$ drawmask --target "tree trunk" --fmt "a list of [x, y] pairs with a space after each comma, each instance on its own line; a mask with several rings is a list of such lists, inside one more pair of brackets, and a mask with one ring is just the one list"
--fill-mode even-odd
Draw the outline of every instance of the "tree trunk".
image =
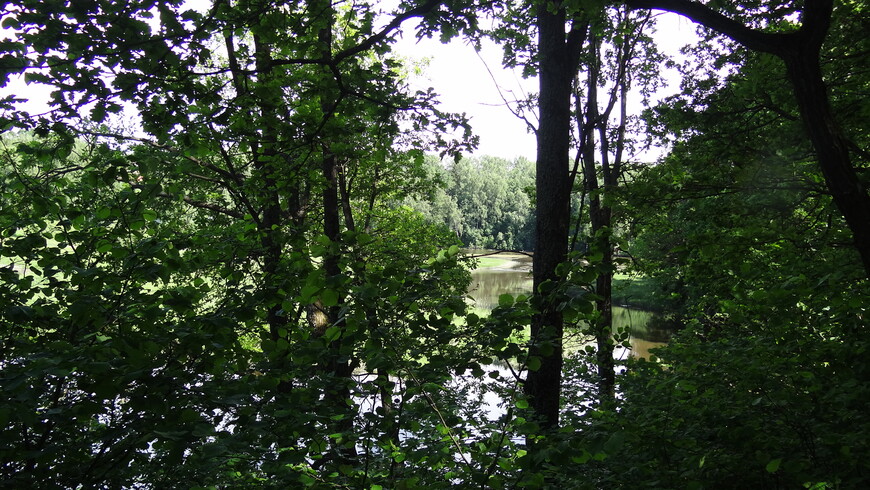
[[[556, 281], [556, 266], [566, 260], [570, 213], [569, 147], [570, 143], [570, 101], [573, 77], [577, 67], [565, 38], [565, 11], [550, 12], [545, 2], [538, 6], [537, 19], [539, 34], [539, 101], [540, 123], [537, 134], [536, 211], [535, 252], [533, 260], [533, 280], [534, 294], [538, 296], [540, 312], [532, 318], [530, 356], [540, 358], [540, 369], [528, 372], [525, 384], [525, 392], [543, 430], [558, 428], [562, 366], [563, 315], [547, 297], [547, 292], [540, 288], [547, 281]], [[545, 342], [549, 348], [541, 348]]]
[[853, 234], [854, 244], [859, 253], [866, 273], [870, 277], [870, 196], [857, 174], [852, 164], [846, 139], [835, 120], [829, 101], [828, 93], [821, 74], [818, 52], [807, 52], [803, 49], [797, 49], [783, 57], [805, 127], [815, 150], [817, 159], [827, 186], [835, 203]]
[[[324, 364], [325, 370], [332, 379], [327, 379], [324, 396], [334, 410], [344, 416], [330, 430], [350, 435], [354, 432], [354, 409], [346, 404], [346, 400], [351, 399], [352, 372], [353, 368], [350, 357], [344, 354], [344, 323], [340, 316], [341, 304], [327, 308], [326, 313], [330, 327], [337, 327], [342, 330], [337, 337], [329, 343]], [[323, 232], [330, 242], [330, 248], [323, 259], [323, 268], [326, 278], [326, 288], [333, 288], [339, 295], [339, 303], [342, 302], [344, 285], [339, 283], [341, 275], [340, 262], [341, 253], [337, 246], [341, 240], [341, 221], [342, 209], [339, 197], [339, 183], [337, 158], [327, 142], [321, 144], [322, 155], [321, 166], [324, 183], [322, 194], [323, 204]], [[332, 30], [334, 22], [332, 6], [319, 0], [311, 0], [310, 5], [311, 10], [329, 17], [318, 33], [319, 47], [324, 60], [332, 60]], [[336, 464], [352, 464], [357, 455], [355, 446], [351, 438], [350, 442], [339, 443], [333, 442], [334, 449], [337, 453]], [[321, 109], [326, 118], [337, 110], [339, 96], [324, 88], [321, 98]], [[324, 73], [329, 73], [328, 68], [323, 66]]]

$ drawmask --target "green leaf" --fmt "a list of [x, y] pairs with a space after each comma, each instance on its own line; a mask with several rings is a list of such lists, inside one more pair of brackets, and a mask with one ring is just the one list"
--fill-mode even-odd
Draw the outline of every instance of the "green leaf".
[[625, 433], [620, 431], [615, 433], [605, 442], [604, 446], [604, 450], [607, 454], [612, 455], [616, 453], [623, 447], [625, 440]]
[[339, 301], [339, 296], [337, 291], [330, 289], [324, 289], [320, 294], [320, 298], [323, 305], [327, 307], [337, 306]]
[[578, 456], [573, 456], [571, 460], [575, 463], [584, 464], [586, 463], [592, 458], [592, 454], [585, 450], [583, 450], [583, 452]]
[[328, 327], [324, 333], [324, 338], [330, 342], [338, 339], [342, 331], [341, 327], [337, 326]]
[[18, 19], [12, 15], [10, 15], [4, 19], [0, 25], [4, 29], [18, 29], [20, 26]]
[[767, 463], [766, 467], [766, 471], [770, 473], [775, 473], [779, 468], [782, 462], [782, 458], [776, 458]]
[[528, 409], [529, 405], [528, 401], [525, 399], [519, 399], [515, 401], [515, 404], [516, 408], [521, 409], [521, 410]]
[[106, 117], [106, 113], [107, 113], [105, 104], [99, 103], [92, 108], [90, 115], [91, 119], [96, 122], [103, 122]]
[[100, 253], [105, 253], [111, 250], [113, 246], [113, 244], [112, 243], [107, 241], [102, 240], [97, 243], [96, 251]]
[[321, 287], [317, 285], [308, 284], [303, 287], [300, 293], [300, 302], [307, 304], [312, 302], [312, 297], [321, 291]]

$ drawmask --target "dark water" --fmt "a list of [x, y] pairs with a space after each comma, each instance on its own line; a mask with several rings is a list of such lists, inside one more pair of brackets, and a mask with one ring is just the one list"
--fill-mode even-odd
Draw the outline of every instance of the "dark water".
[[[521, 295], [530, 295], [532, 290], [531, 258], [520, 254], [501, 254], [482, 260], [481, 267], [472, 272], [472, 281], [468, 292], [475, 310], [479, 315], [485, 315], [498, 305], [498, 297], [502, 294], [508, 293], [514, 296]], [[648, 358], [650, 354], [649, 350], [666, 344], [669, 333], [651, 328], [650, 322], [656, 315], [651, 312], [621, 307], [613, 307], [614, 329], [628, 328], [631, 333], [631, 352], [616, 352], [617, 357], [627, 356]], [[566, 338], [566, 350], [582, 348], [589, 339], [574, 339]]]

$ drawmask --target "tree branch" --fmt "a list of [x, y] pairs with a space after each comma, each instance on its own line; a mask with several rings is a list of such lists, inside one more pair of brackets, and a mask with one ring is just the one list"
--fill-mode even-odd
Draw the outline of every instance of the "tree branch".
[[307, 58], [275, 59], [270, 62], [270, 67], [281, 66], [295, 64], [318, 64], [334, 66], [346, 59], [368, 50], [378, 43], [382, 41], [401, 25], [405, 21], [411, 18], [422, 16], [430, 12], [442, 3], [442, 0], [428, 0], [419, 6], [399, 14], [388, 24], [378, 32], [370, 36], [358, 44], [354, 46], [341, 51], [330, 57], [326, 56], [318, 58]]
[[[767, 33], [755, 30], [704, 5], [691, 0], [625, 0], [625, 5], [631, 9], [653, 9], [667, 11], [681, 15], [693, 21], [728, 37], [750, 49], [773, 54], [780, 56], [790, 43], [805, 27], [809, 28], [809, 23], [805, 23], [799, 32], [787, 33]], [[807, 15], [802, 15], [801, 19], [807, 21]], [[808, 1], [807, 5], [811, 5], [818, 2]], [[831, 0], [820, 0], [825, 3]], [[805, 13], [811, 9], [805, 8]]]
[[[237, 211], [220, 206], [215, 204], [194, 200], [186, 196], [181, 199], [186, 203], [194, 207], [210, 210], [238, 219], [244, 218], [243, 214]], [[177, 196], [165, 192], [161, 192], [157, 194], [160, 197], [171, 199], [176, 199]]]

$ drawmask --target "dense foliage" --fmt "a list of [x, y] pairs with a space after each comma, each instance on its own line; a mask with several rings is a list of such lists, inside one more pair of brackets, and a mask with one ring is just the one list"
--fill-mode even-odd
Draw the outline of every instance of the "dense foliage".
[[[31, 114], [14, 95], [2, 100], [0, 151], [0, 486], [22, 488], [864, 488], [870, 479], [868, 283], [861, 221], [854, 218], [867, 189], [867, 7], [862, 1], [790, 3], [628, 0], [628, 9], [663, 6], [694, 17], [736, 42], [705, 32], [703, 42], [686, 50], [682, 91], [645, 113], [648, 136], [670, 148], [660, 162], [644, 164], [629, 157], [642, 125], [623, 102], [633, 86], [649, 94], [657, 78], [649, 15], [599, 3], [402, 1], [390, 12], [376, 3], [222, 1], [192, 7], [179, 1], [50, 3], [25, 0], [4, 5], [0, 63], [4, 84], [20, 75], [52, 92], [49, 112]], [[397, 27], [414, 17], [421, 35], [491, 37], [505, 46], [505, 63], [541, 77], [541, 92], [517, 103], [516, 112], [538, 108], [538, 162], [464, 156], [476, 143], [465, 115], [440, 112], [435, 92], [409, 90], [408, 70], [390, 54]], [[628, 344], [628, 332], [609, 329], [610, 276], [636, 279], [680, 331], [654, 358], [613, 363], [612, 348]], [[474, 264], [460, 255], [461, 245], [535, 251], [535, 290], [528, 296], [502, 295], [488, 318], [471, 312], [464, 298]], [[837, 124], [815, 128], [808, 100], [789, 47], [771, 51], [779, 36], [809, 34], [821, 67]], [[857, 176], [845, 198], [830, 169], [846, 162]], [[587, 336], [598, 342], [562, 355], [566, 335]], [[820, 133], [847, 145], [845, 157], [819, 142]], [[484, 13], [496, 17], [490, 29], [478, 25]], [[826, 28], [824, 5], [834, 6]]]
[[433, 158], [428, 159], [428, 165], [435, 182], [441, 182], [444, 187], [438, 187], [425, 199], [416, 199], [410, 202], [411, 207], [420, 211], [430, 222], [446, 224], [467, 247], [512, 250], [534, 250], [533, 237], [534, 215], [533, 200], [534, 164], [523, 157], [510, 161], [493, 157], [471, 157], [449, 163], [445, 165]]
[[[659, 134], [676, 142], [672, 151], [659, 165], [639, 170], [625, 194], [634, 237], [631, 249], [637, 265], [670, 317], [686, 327], [659, 356], [658, 363], [641, 362], [623, 379], [623, 411], [613, 419], [630, 450], [621, 451], [604, 476], [628, 487], [654, 482], [656, 487], [813, 488], [861, 488], [869, 479], [864, 419], [857, 414], [868, 399], [866, 361], [868, 284], [848, 228], [826, 188], [813, 151], [802, 130], [795, 101], [786, 86], [784, 69], [770, 56], [718, 45], [712, 41], [695, 48], [685, 64], [684, 92], [668, 100], [649, 115]], [[866, 147], [865, 122], [854, 119], [866, 110], [866, 102], [856, 98], [856, 78], [867, 77], [861, 63], [852, 65], [853, 57], [867, 57], [863, 44], [846, 42], [862, 15], [841, 6], [835, 18], [843, 19], [824, 55], [829, 78], [841, 80], [833, 102], [855, 147]], [[858, 171], [867, 172], [867, 156], [857, 151]], [[708, 63], [716, 65], [718, 72], [696, 70]]]

